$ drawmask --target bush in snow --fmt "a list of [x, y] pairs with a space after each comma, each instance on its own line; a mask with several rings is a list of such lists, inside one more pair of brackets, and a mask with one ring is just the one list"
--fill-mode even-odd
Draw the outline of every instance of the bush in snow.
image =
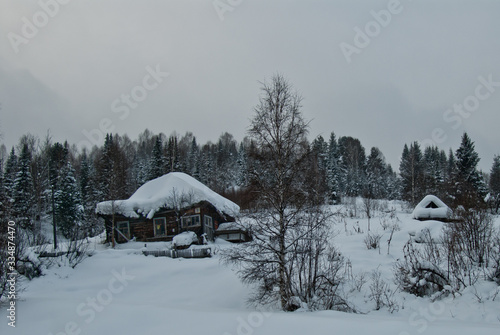
[[500, 285], [500, 232], [497, 232], [497, 233], [494, 240], [493, 247], [491, 251], [491, 268], [488, 273], [488, 279], [495, 282], [499, 285]]
[[384, 231], [388, 230], [391, 231], [400, 231], [401, 229], [400, 225], [400, 221], [395, 212], [395, 209], [391, 209], [391, 210], [381, 216], [379, 220], [381, 226]]
[[494, 238], [495, 234], [492, 216], [484, 209], [468, 209], [470, 210], [461, 209], [458, 213], [459, 220], [457, 222], [449, 223], [445, 226], [445, 243], [447, 243], [448, 250], [451, 251], [453, 256], [460, 254], [461, 257], [466, 259], [473, 264], [481, 267], [488, 266], [489, 257], [490, 257], [494, 243]]
[[457, 291], [474, 284], [481, 279], [491, 279], [499, 283], [500, 273], [499, 269], [500, 261], [498, 241], [495, 237], [495, 233], [490, 215], [484, 210], [469, 210], [461, 210], [460, 220], [445, 225], [441, 239], [437, 242], [432, 237], [429, 230], [423, 230], [420, 236], [421, 244], [416, 246], [411, 240], [404, 246], [404, 259], [396, 263], [395, 270], [395, 281], [403, 290], [419, 296], [429, 295], [441, 291]]
[[368, 233], [366, 237], [365, 237], [363, 241], [368, 249], [378, 249], [380, 246], [381, 235], [377, 233]]
[[404, 245], [404, 258], [395, 264], [395, 282], [402, 290], [418, 296], [423, 296], [430, 295], [442, 291], [451, 284], [448, 274], [441, 267], [445, 264], [441, 251], [435, 243], [429, 238], [429, 243], [425, 243], [421, 249], [421, 246], [416, 246], [411, 239]]
[[379, 310], [384, 307], [387, 307], [391, 313], [400, 309], [397, 303], [393, 298], [395, 291], [391, 290], [387, 282], [381, 278], [381, 272], [377, 269], [372, 272], [371, 277], [370, 292], [369, 299], [375, 302], [375, 309]]

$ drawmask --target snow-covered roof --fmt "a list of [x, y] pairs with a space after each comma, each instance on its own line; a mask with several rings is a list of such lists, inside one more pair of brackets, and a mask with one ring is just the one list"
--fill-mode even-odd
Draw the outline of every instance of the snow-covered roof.
[[216, 193], [206, 186], [192, 177], [184, 173], [178, 172], [172, 172], [147, 182], [143, 185], [127, 200], [118, 200], [101, 202], [96, 205], [96, 213], [105, 215], [119, 214], [132, 218], [137, 218], [143, 215], [151, 219], [158, 210], [162, 208], [185, 208], [203, 201], [211, 203], [219, 212], [234, 216], [238, 214], [240, 209], [238, 205]]
[[243, 228], [241, 225], [235, 222], [227, 222], [219, 224], [217, 231], [231, 231], [242, 230]]
[[442, 201], [437, 197], [433, 195], [427, 195], [417, 204], [411, 216], [415, 219], [446, 219], [450, 217], [452, 213], [451, 209]]

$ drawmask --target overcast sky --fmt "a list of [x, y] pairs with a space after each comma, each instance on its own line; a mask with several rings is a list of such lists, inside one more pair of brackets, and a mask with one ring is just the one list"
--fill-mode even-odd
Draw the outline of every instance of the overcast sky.
[[367, 151], [373, 146], [379, 147], [397, 170], [404, 143], [433, 140], [440, 148], [457, 150], [462, 132], [467, 131], [474, 141], [481, 158], [480, 168], [489, 172], [494, 154], [500, 154], [500, 1], [378, 1], [206, 0], [150, 1], [58, 0], [25, 1], [3, 0], [0, 4], [0, 139], [9, 148], [17, 143], [20, 136], [28, 132], [43, 137], [49, 129], [55, 141], [82, 143], [98, 140], [101, 129], [129, 135], [134, 140], [146, 127], [155, 133], [164, 133], [192, 131], [201, 143], [216, 141], [221, 133], [228, 131], [240, 141], [245, 135], [259, 95], [260, 82], [269, 79], [276, 73], [282, 73], [303, 96], [303, 111], [306, 118], [311, 119], [310, 138], [321, 135], [327, 139], [333, 130], [338, 136], [352, 136], [360, 139]]

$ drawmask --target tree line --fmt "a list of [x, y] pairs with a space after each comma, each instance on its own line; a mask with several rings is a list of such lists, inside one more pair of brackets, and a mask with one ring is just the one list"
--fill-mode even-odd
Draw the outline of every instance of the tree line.
[[[74, 144], [53, 142], [49, 136], [42, 140], [30, 134], [22, 136], [18, 145], [7, 152], [5, 146], [0, 146], [0, 212], [3, 220], [14, 219], [24, 228], [32, 230], [43, 220], [50, 221], [55, 216], [58, 227], [64, 235], [68, 235], [77, 223], [90, 236], [97, 234], [102, 228], [94, 212], [96, 203], [107, 200], [128, 198], [136, 189], [146, 182], [169, 172], [178, 171], [189, 174], [217, 192], [235, 201], [245, 209], [252, 207], [256, 200], [250, 175], [255, 168], [255, 152], [259, 149], [255, 139], [248, 137], [239, 142], [229, 133], [223, 133], [215, 143], [198, 144], [195, 135], [189, 132], [181, 136], [174, 133], [168, 136], [146, 130], [133, 141], [126, 135], [108, 134], [102, 146], [79, 150]], [[404, 145], [398, 173], [385, 161], [383, 153], [377, 147], [372, 147], [368, 155], [360, 140], [349, 136], [338, 137], [332, 132], [327, 142], [321, 135], [310, 142], [305, 138], [302, 144], [309, 155], [308, 166], [304, 168], [318, 175], [317, 191], [326, 203], [339, 203], [344, 196], [377, 199], [404, 200], [415, 206], [426, 194], [435, 194], [451, 206], [489, 206], [497, 212], [500, 204], [500, 157], [496, 156], [489, 175], [481, 172], [477, 168], [479, 157], [469, 136], [464, 133], [460, 147], [454, 152], [450, 149], [448, 153], [436, 147], [421, 148], [418, 142]]]

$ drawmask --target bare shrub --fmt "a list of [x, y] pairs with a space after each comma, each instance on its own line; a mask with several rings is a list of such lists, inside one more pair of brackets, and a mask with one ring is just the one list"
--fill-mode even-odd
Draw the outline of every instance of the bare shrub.
[[382, 279], [380, 271], [378, 269], [373, 271], [371, 275], [370, 294], [369, 296], [370, 300], [374, 301], [376, 306], [375, 309], [379, 310], [384, 307], [387, 307], [391, 313], [400, 309], [396, 301], [393, 297], [395, 292], [391, 290], [387, 282]]
[[488, 267], [488, 261], [492, 250], [494, 235], [494, 230], [492, 217], [485, 209], [470, 209], [468, 210], [462, 209], [458, 211], [459, 221], [446, 224], [444, 234], [444, 240], [448, 246], [448, 250], [452, 253], [452, 257], [456, 258], [457, 254], [465, 258], [473, 264], [480, 267], [484, 266]]
[[500, 285], [500, 232], [497, 232], [493, 243], [494, 247], [491, 250], [491, 268], [488, 272], [487, 277], [488, 279], [497, 283], [497, 285]]
[[353, 277], [351, 283], [352, 287], [351, 292], [358, 291], [356, 292], [361, 292], [361, 291], [363, 287], [367, 282], [368, 281], [367, 274], [366, 272], [362, 272]]
[[368, 233], [366, 237], [365, 237], [363, 241], [368, 249], [379, 249], [380, 247], [380, 242], [382, 235], [381, 235], [377, 233]]
[[87, 251], [89, 245], [85, 237], [85, 233], [77, 227], [71, 234], [68, 244], [66, 255], [69, 264], [73, 269], [84, 260], [88, 255]]
[[397, 216], [394, 210], [392, 210], [387, 213], [383, 215], [379, 218], [379, 221], [381, 226], [384, 231], [389, 230], [399, 231], [401, 230], [400, 223], [401, 222]]

